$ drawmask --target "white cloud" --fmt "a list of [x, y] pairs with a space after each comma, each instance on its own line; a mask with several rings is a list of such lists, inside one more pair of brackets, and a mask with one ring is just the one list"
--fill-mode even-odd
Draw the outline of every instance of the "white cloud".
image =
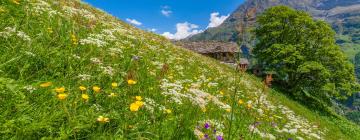
[[165, 9], [161, 10], [161, 12], [164, 16], [169, 17], [171, 17], [169, 16], [173, 13], [172, 12], [171, 10], [163, 10]]
[[210, 16], [210, 22], [207, 28], [210, 28], [217, 27], [223, 23], [229, 16], [229, 15], [224, 16], [220, 16], [219, 12], [213, 12], [215, 13], [211, 13]]
[[135, 19], [133, 19], [127, 18], [126, 21], [130, 23], [138, 26], [142, 25], [143, 24]]
[[152, 29], [148, 29], [148, 31], [155, 32], [158, 30], [154, 28], [150, 28]]
[[161, 11], [162, 15], [167, 16], [165, 17], [170, 17], [173, 12], [173, 10], [172, 12], [170, 6], [165, 5], [167, 6], [162, 6], [162, 10]]
[[183, 39], [190, 36], [203, 32], [202, 30], [198, 30], [196, 29], [200, 27], [197, 25], [186, 22], [183, 23], [178, 23], [176, 24], [176, 28], [177, 30], [175, 34], [173, 34], [169, 32], [164, 32], [162, 35], [169, 39], [171, 39], [178, 40]]

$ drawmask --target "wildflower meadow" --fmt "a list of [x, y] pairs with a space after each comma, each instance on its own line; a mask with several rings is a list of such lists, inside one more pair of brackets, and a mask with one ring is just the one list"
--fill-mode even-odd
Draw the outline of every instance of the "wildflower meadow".
[[331, 117], [312, 111], [274, 90], [267, 88], [257, 77], [240, 72], [230, 66], [173, 45], [170, 41], [161, 36], [135, 28], [104, 12], [78, 0], [1, 0], [0, 6], [0, 139], [137, 139], [141, 140], [152, 139], [197, 139], [201, 140], [260, 139], [296, 139], [300, 140], [331, 139], [345, 139], [354, 140], [360, 138], [360, 128], [342, 118]]

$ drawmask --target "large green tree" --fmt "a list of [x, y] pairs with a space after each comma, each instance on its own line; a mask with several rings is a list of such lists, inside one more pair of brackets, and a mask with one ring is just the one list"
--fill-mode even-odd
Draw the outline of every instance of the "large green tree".
[[260, 64], [263, 68], [276, 72], [276, 81], [296, 97], [304, 99], [306, 97], [312, 97], [317, 100], [329, 102], [331, 98], [346, 98], [353, 93], [357, 86], [354, 71], [354, 67], [347, 59], [339, 47], [335, 43], [335, 33], [327, 23], [321, 20], [315, 20], [308, 14], [302, 11], [298, 11], [285, 6], [278, 6], [267, 9], [257, 20], [258, 24], [256, 30], [257, 43], [254, 49], [254, 53]]

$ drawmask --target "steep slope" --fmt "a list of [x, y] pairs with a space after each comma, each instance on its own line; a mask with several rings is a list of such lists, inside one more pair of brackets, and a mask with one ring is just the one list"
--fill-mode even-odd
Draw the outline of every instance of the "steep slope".
[[9, 0], [0, 2], [0, 47], [0, 135], [1, 139], [158, 139], [202, 139], [206, 137], [213, 139], [265, 139], [286, 139], [290, 138], [305, 139], [354, 139], [359, 138], [360, 131], [359, 127], [341, 118], [335, 118], [315, 113], [292, 101], [275, 91], [264, 89], [264, 85], [256, 78], [246, 74], [240, 74], [233, 69], [216, 61], [193, 53], [175, 46], [161, 36], [139, 30], [103, 12], [78, 1], [28, 0]]
[[[256, 15], [263, 12], [267, 8], [278, 5], [284, 5], [292, 7], [299, 10], [303, 10], [312, 14], [315, 18], [319, 19], [323, 19], [329, 22], [336, 30], [339, 36], [338, 39], [338, 43], [348, 47], [350, 43], [359, 43], [360, 25], [359, 18], [360, 20], [360, 1], [358, 0], [300, 0], [248, 0], [231, 14], [229, 18], [221, 25], [218, 27], [209, 29], [200, 34], [195, 35], [187, 39], [192, 41], [207, 40], [230, 41], [238, 41], [241, 37], [244, 31], [244, 21], [247, 20], [249, 28], [253, 27], [256, 19]], [[356, 54], [352, 53], [350, 54], [353, 56]]]

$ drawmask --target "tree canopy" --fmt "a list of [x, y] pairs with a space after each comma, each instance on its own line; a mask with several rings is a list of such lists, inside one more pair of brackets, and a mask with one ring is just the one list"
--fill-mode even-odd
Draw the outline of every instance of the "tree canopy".
[[344, 99], [351, 95], [357, 87], [354, 71], [354, 66], [349, 62], [340, 48], [335, 42], [335, 33], [327, 23], [321, 20], [314, 20], [310, 15], [305, 12], [295, 10], [285, 6], [278, 6], [267, 9], [257, 20], [258, 25], [255, 30], [257, 41], [256, 46], [254, 49], [254, 54], [260, 64], [264, 69], [276, 72], [276, 82], [280, 83], [282, 87], [299, 99], [306, 97], [312, 97], [318, 100], [329, 102], [331, 98]]

